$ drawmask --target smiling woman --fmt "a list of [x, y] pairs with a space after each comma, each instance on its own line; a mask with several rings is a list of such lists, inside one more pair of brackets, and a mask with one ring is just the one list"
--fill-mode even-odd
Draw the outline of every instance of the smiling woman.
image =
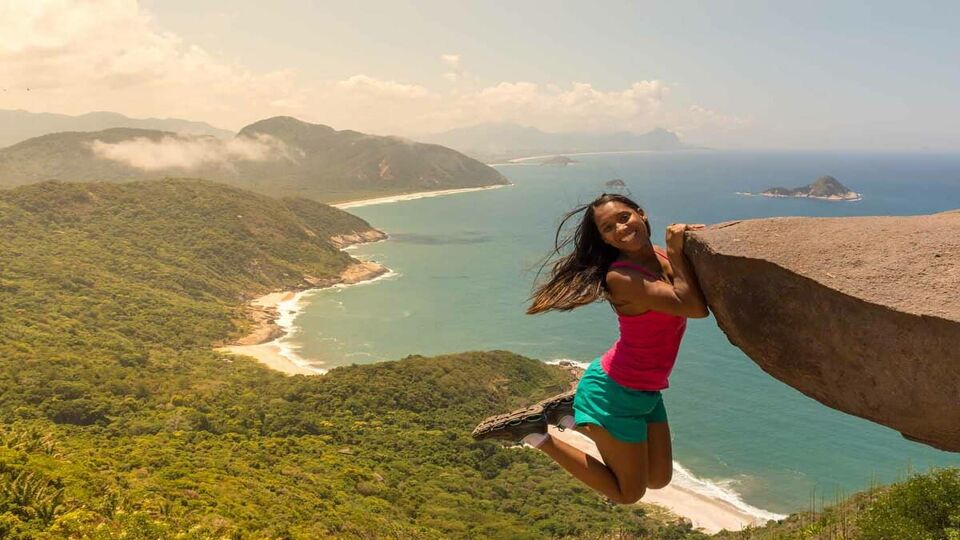
[[[615, 502], [630, 504], [640, 499], [648, 489], [665, 488], [672, 480], [673, 463], [669, 424], [660, 390], [666, 388], [686, 326], [686, 319], [707, 317], [706, 302], [683, 252], [684, 232], [702, 226], [672, 225], [666, 230], [667, 253], [652, 245], [650, 227], [644, 211], [633, 200], [621, 195], [603, 194], [592, 202], [567, 214], [557, 233], [555, 255], [571, 244], [574, 249], [554, 263], [550, 279], [536, 290], [528, 313], [533, 314], [553, 310], [570, 310], [605, 298], [617, 312], [621, 338], [602, 356], [589, 365], [574, 392], [566, 392], [530, 407], [487, 419], [474, 430], [474, 438], [519, 441], [541, 449], [575, 477]], [[595, 441], [603, 462], [567, 442], [552, 438], [547, 432], [548, 424], [577, 429]], [[582, 211], [583, 219], [573, 233], [560, 242], [560, 233], [565, 223]]]

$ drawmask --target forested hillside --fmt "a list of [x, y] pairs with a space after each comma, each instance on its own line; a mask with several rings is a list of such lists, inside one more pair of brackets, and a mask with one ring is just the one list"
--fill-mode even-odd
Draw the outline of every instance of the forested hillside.
[[538, 455], [471, 441], [468, 432], [477, 419], [565, 387], [568, 375], [558, 369], [505, 352], [463, 354], [336, 369], [324, 377], [286, 377], [249, 360], [214, 353], [211, 344], [244, 333], [241, 305], [252, 294], [304, 285], [304, 276], [331, 277], [350, 260], [315, 231], [348, 232], [369, 227], [357, 218], [312, 202], [285, 202], [201, 181], [175, 180], [129, 184], [40, 184], [0, 192], [0, 452], [0, 538], [314, 538], [337, 537], [449, 538], [593, 536], [620, 531], [634, 535], [685, 535], [684, 527], [665, 526], [647, 517], [641, 507], [612, 507]]

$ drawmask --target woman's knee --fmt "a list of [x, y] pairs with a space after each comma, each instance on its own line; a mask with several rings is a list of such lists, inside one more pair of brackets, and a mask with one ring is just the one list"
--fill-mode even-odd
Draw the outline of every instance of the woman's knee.
[[651, 471], [648, 479], [647, 486], [648, 489], [661, 489], [669, 485], [672, 480], [672, 467], [663, 472], [659, 472]]
[[612, 501], [621, 504], [633, 504], [639, 501], [645, 493], [646, 489], [644, 488], [639, 488], [635, 489], [623, 491], [616, 496], [618, 497], [611, 498]]

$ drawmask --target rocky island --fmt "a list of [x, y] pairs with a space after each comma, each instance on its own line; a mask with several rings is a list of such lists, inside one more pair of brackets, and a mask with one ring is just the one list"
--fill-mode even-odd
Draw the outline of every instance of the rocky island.
[[760, 195], [768, 197], [790, 197], [811, 198], [835, 201], [858, 201], [862, 199], [862, 195], [849, 189], [832, 176], [822, 176], [810, 184], [792, 189], [780, 187], [773, 187], [758, 194], [750, 193], [739, 193], [743, 195]]

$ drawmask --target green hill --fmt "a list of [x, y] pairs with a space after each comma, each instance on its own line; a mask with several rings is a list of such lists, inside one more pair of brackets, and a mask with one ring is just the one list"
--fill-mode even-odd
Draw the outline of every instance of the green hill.
[[124, 181], [189, 176], [209, 179], [275, 196], [299, 196], [317, 200], [334, 201], [414, 192], [508, 184], [508, 180], [494, 169], [455, 151], [438, 145], [422, 144], [394, 137], [381, 137], [304, 122], [288, 117], [275, 117], [247, 126], [233, 139], [225, 141], [212, 136], [180, 134], [153, 130], [117, 128], [94, 132], [74, 132], [56, 133], [30, 139], [0, 150], [0, 187], [9, 187], [47, 180], [76, 181]]
[[620, 532], [651, 537], [686, 535], [684, 526], [663, 525], [646, 516], [643, 507], [612, 507], [537, 454], [473, 442], [468, 433], [477, 419], [555, 391], [569, 383], [562, 370], [505, 352], [459, 354], [337, 369], [322, 377], [286, 377], [249, 360], [213, 352], [212, 343], [245, 333], [241, 304], [253, 294], [302, 285], [305, 276], [330, 276], [350, 261], [315, 231], [347, 233], [368, 225], [344, 213], [307, 201], [286, 202], [203, 181], [173, 180], [127, 184], [38, 184], [0, 192], [0, 436], [0, 538], [530, 538], [603, 536]]

